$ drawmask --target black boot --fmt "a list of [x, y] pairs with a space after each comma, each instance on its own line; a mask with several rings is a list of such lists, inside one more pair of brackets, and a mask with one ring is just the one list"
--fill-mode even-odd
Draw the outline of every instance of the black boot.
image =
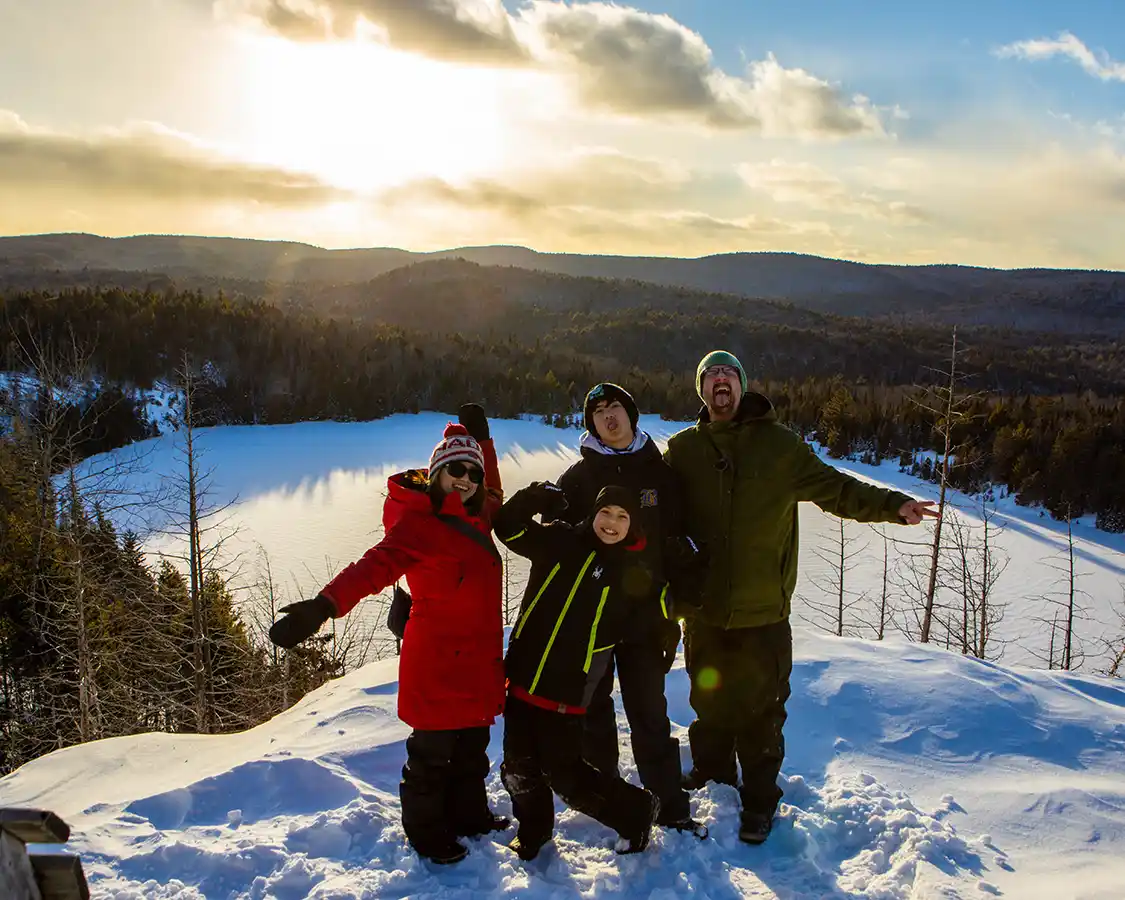
[[468, 854], [468, 849], [462, 844], [454, 839], [447, 842], [439, 842], [432, 846], [414, 847], [419, 856], [439, 865], [449, 865], [462, 861]]
[[681, 784], [684, 789], [689, 791], [701, 789], [710, 781], [720, 784], [732, 786], [737, 786], [737, 775], [732, 772], [726, 772], [719, 775], [711, 776], [706, 775], [697, 768], [693, 767], [689, 772], [682, 776]]
[[539, 852], [546, 842], [544, 841], [533, 841], [522, 838], [519, 834], [508, 844], [509, 848], [513, 850], [521, 860], [528, 861], [535, 859]]
[[674, 829], [682, 833], [689, 833], [701, 840], [705, 840], [709, 835], [708, 826], [689, 817], [686, 817], [681, 819], [673, 821], [661, 821], [657, 823], [661, 827]]
[[458, 836], [472, 838], [480, 837], [490, 833], [506, 831], [511, 826], [511, 820], [507, 817], [490, 813], [488, 818], [469, 826], [458, 829]]
[[647, 848], [651, 837], [653, 827], [659, 815], [660, 805], [658, 798], [652, 792], [645, 790], [647, 804], [640, 812], [636, 828], [620, 832], [620, 838], [615, 849], [618, 854], [628, 854], [642, 852]]
[[744, 811], [741, 815], [740, 828], [738, 834], [739, 840], [749, 844], [756, 845], [762, 844], [768, 837], [772, 828], [772, 814], [749, 812]]

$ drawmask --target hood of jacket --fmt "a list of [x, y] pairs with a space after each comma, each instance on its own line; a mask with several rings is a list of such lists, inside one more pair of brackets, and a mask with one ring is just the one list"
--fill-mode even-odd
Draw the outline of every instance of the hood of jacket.
[[585, 457], [591, 455], [612, 457], [632, 454], [640, 452], [650, 445], [655, 447], [654, 443], [648, 433], [643, 431], [637, 431], [632, 442], [628, 447], [618, 450], [605, 445], [593, 432], [585, 431], [580, 440], [580, 453]]
[[[426, 469], [412, 469], [392, 475], [388, 480], [388, 492], [383, 511], [384, 529], [389, 530], [408, 512], [434, 514], [430, 493]], [[459, 495], [452, 492], [445, 495], [440, 513], [465, 518], [471, 518]], [[484, 486], [480, 485], [477, 490], [484, 490]]]

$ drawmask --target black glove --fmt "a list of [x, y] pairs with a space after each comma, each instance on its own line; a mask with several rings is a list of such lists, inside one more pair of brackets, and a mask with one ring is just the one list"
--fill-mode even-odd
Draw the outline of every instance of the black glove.
[[479, 442], [490, 440], [490, 430], [487, 417], [482, 406], [474, 403], [461, 405], [459, 412], [459, 423], [465, 427], [471, 436]]
[[665, 619], [661, 627], [661, 645], [663, 656], [663, 671], [668, 673], [675, 661], [681, 636], [680, 623], [675, 619]]
[[283, 607], [278, 611], [284, 614], [274, 622], [269, 631], [270, 640], [279, 647], [290, 649], [315, 634], [326, 621], [334, 616], [336, 609], [330, 598], [323, 594], [318, 594], [315, 598], [296, 602]]
[[569, 506], [565, 492], [556, 485], [550, 482], [534, 482], [526, 489], [532, 509], [541, 514], [542, 521], [547, 522], [560, 518]]
[[664, 565], [670, 578], [679, 579], [693, 578], [701, 576], [707, 567], [709, 555], [704, 548], [685, 535], [678, 535], [666, 538], [664, 545]]

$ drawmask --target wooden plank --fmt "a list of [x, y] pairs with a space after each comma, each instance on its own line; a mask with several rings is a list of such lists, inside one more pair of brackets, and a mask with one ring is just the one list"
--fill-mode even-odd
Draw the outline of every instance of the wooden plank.
[[90, 894], [79, 857], [71, 855], [55, 854], [46, 855], [32, 854], [30, 858], [30, 863], [40, 886], [43, 900], [89, 900]]
[[6, 832], [0, 832], [0, 898], [7, 900], [43, 900], [24, 844], [14, 836]]
[[52, 812], [38, 809], [0, 809], [0, 830], [11, 834], [25, 843], [64, 843], [70, 838], [70, 827]]

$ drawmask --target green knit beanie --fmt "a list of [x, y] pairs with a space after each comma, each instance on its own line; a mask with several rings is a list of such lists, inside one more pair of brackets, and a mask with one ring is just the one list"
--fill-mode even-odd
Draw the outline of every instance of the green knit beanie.
[[697, 367], [696, 378], [697, 392], [703, 400], [702, 384], [705, 371], [712, 366], [723, 365], [733, 366], [738, 370], [741, 388], [741, 392], [745, 394], [747, 390], [747, 378], [744, 368], [738, 359], [731, 352], [720, 350], [715, 350], [704, 356]]

